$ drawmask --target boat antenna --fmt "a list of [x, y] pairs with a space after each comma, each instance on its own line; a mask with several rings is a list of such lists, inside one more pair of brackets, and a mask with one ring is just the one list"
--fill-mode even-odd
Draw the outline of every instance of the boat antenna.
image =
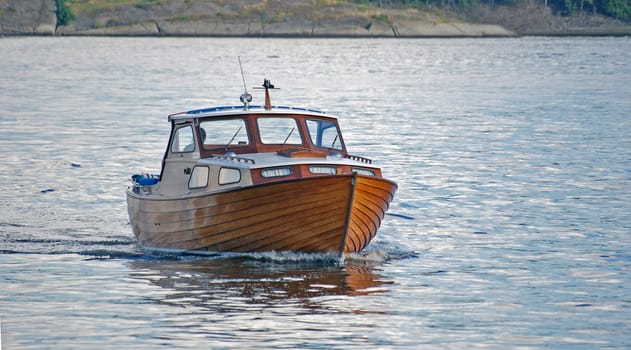
[[239, 55], [238, 58], [241, 73], [242, 77], [243, 85], [244, 89], [244, 93], [240, 95], [240, 101], [244, 104], [244, 108], [247, 110], [249, 107], [249, 105], [252, 100], [252, 95], [248, 93], [244, 74], [241, 61]]

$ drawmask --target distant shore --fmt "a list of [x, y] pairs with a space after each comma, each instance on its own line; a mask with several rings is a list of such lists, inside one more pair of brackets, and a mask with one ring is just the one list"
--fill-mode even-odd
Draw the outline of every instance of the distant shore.
[[145, 6], [120, 6], [80, 12], [64, 26], [58, 23], [55, 0], [0, 0], [0, 36], [64, 36], [177, 37], [268, 37], [291, 38], [412, 38], [514, 37], [523, 36], [631, 36], [631, 23], [592, 14], [583, 14], [567, 17], [554, 15], [549, 8], [534, 5], [517, 8], [498, 7], [492, 9], [482, 8], [474, 14], [466, 16], [441, 12], [426, 12], [415, 9], [358, 8], [350, 4], [313, 7], [312, 2], [298, 1], [287, 3], [269, 1], [263, 8], [231, 2], [189, 2], [173, 0]]

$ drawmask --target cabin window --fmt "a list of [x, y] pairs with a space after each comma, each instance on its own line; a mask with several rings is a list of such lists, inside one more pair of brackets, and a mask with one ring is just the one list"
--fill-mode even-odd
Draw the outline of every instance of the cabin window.
[[307, 125], [312, 142], [315, 146], [320, 147], [342, 150], [342, 144], [336, 123], [328, 121], [322, 120], [308, 120]]
[[312, 174], [327, 175], [332, 175], [336, 174], [337, 170], [338, 169], [334, 166], [325, 166], [320, 165], [316, 166], [311, 166], [310, 165], [309, 170]]
[[200, 123], [201, 133], [206, 135], [205, 139], [203, 142], [205, 149], [210, 149], [222, 147], [245, 145], [249, 145], [249, 139], [246, 126], [244, 120], [239, 118], [240, 119], [228, 119], [208, 120]]
[[296, 121], [292, 118], [284, 118], [264, 117], [257, 120], [261, 142], [265, 144], [286, 144], [299, 145], [303, 143]]
[[189, 124], [188, 126], [182, 127], [176, 130], [173, 138], [171, 148], [171, 152], [178, 153], [187, 152], [191, 152], [195, 150], [195, 147], [192, 128]]
[[275, 168], [267, 168], [262, 170], [261, 172], [261, 176], [265, 178], [280, 177], [291, 175], [292, 172], [291, 168], [287, 167], [277, 167]]
[[373, 170], [364, 168], [354, 168], [356, 167], [352, 168], [352, 171], [355, 172], [360, 175], [371, 176], [375, 176], [375, 172]]
[[201, 188], [207, 187], [208, 183], [209, 173], [209, 168], [206, 166], [195, 166], [190, 177], [188, 186], [190, 189]]
[[218, 181], [220, 185], [224, 185], [236, 183], [240, 182], [241, 178], [241, 175], [239, 169], [231, 168], [221, 168], [219, 172], [219, 179]]

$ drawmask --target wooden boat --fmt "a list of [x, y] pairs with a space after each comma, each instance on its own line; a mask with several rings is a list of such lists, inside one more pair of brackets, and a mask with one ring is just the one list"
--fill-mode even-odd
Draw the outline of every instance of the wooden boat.
[[327, 252], [359, 252], [374, 238], [397, 188], [395, 183], [382, 177], [381, 169], [373, 165], [371, 160], [348, 153], [336, 118], [319, 111], [301, 108], [272, 106], [268, 91], [274, 87], [265, 79], [265, 106], [250, 106], [251, 94], [241, 95], [243, 106], [214, 107], [169, 115], [171, 132], [159, 175], [145, 174], [133, 176], [127, 191], [128, 212], [133, 231], [140, 245], [146, 249], [173, 252], [251, 252], [274, 251]]

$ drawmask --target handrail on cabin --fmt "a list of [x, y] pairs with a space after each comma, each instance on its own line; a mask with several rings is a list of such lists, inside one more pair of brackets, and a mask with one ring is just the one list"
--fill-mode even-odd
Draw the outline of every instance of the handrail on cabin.
[[352, 155], [346, 155], [345, 158], [362, 162], [363, 163], [372, 164], [372, 160], [364, 157]]
[[209, 157], [215, 159], [231, 161], [241, 163], [248, 163], [255, 164], [255, 162], [253, 159], [235, 156], [230, 156], [213, 154]]

